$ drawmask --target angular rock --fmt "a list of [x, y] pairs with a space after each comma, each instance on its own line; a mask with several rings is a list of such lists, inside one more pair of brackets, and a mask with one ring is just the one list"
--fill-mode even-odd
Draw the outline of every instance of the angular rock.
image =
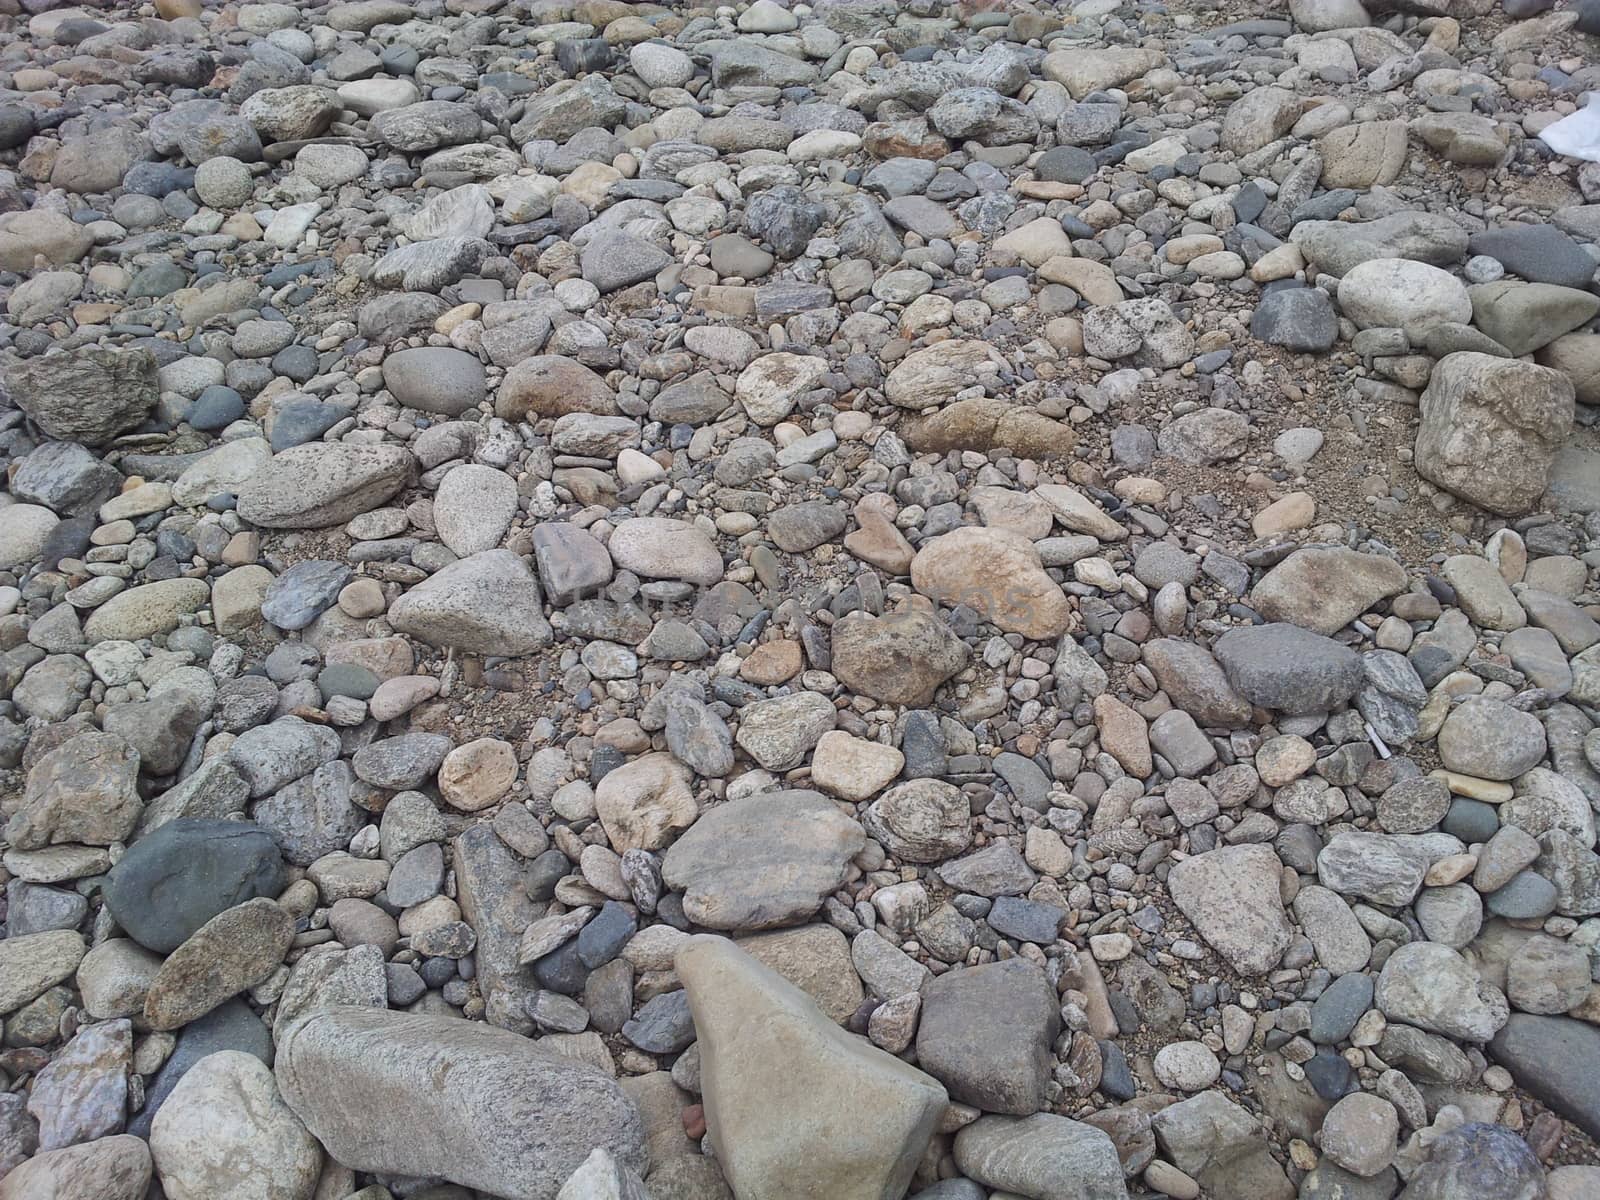
[[1297, 1192], [1267, 1150], [1267, 1143], [1257, 1119], [1216, 1091], [1207, 1091], [1168, 1107], [1153, 1115], [1150, 1123], [1163, 1156], [1207, 1190], [1219, 1196], [1247, 1196], [1270, 1200], [1292, 1200]]
[[1552, 460], [1571, 427], [1574, 411], [1573, 386], [1561, 373], [1533, 364], [1462, 351], [1448, 355], [1436, 364], [1421, 400], [1422, 417], [1415, 446], [1415, 462], [1420, 475], [1448, 491], [1496, 513], [1509, 516], [1523, 515], [1539, 502], [1548, 482]]
[[116, 1135], [80, 1145], [42, 1152], [0, 1177], [0, 1200], [65, 1200], [69, 1197], [92, 1197], [96, 1200], [144, 1200], [152, 1177], [151, 1154], [144, 1141], [136, 1136]]
[[544, 615], [538, 581], [520, 556], [507, 549], [489, 549], [453, 562], [410, 590], [391, 606], [388, 616], [394, 629], [435, 645], [452, 647], [470, 653], [515, 657], [530, 654], [550, 643], [554, 635]]
[[1526, 1140], [1502, 1126], [1473, 1122], [1443, 1132], [1430, 1148], [1429, 1158], [1414, 1171], [1403, 1194], [1407, 1200], [1443, 1200], [1467, 1194], [1494, 1200], [1537, 1195], [1544, 1189], [1543, 1168]]
[[929, 540], [916, 555], [911, 567], [913, 586], [924, 595], [949, 606], [966, 605], [1003, 630], [1039, 640], [1057, 637], [1067, 629], [1071, 612], [1063, 590], [1044, 573], [1035, 547], [1019, 534], [1000, 529], [965, 527]]
[[907, 708], [929, 707], [939, 686], [966, 667], [970, 654], [965, 644], [937, 616], [914, 609], [907, 609], [877, 617], [862, 613], [853, 614], [835, 623], [832, 630], [832, 671], [853, 692]]
[[266, 528], [287, 529], [321, 528], [342, 523], [382, 505], [405, 485], [412, 467], [412, 456], [402, 447], [391, 445], [356, 445], [344, 443], [311, 443], [278, 453], [239, 491], [237, 512], [246, 520]]
[[62, 843], [106, 845], [127, 840], [144, 809], [137, 790], [140, 754], [123, 738], [111, 733], [80, 733], [41, 757], [29, 772], [22, 803], [5, 826], [5, 836], [13, 847], [26, 850]]
[[53, 438], [98, 446], [144, 422], [159, 398], [156, 361], [148, 350], [86, 346], [67, 353], [13, 360], [5, 378], [11, 396], [42, 431]]
[[923, 1008], [917, 1036], [917, 1055], [920, 1065], [948, 1088], [953, 1099], [992, 1112], [1027, 1116], [1044, 1108], [1051, 1063], [1050, 1048], [1061, 1026], [1055, 992], [1038, 966], [1020, 958], [947, 972], [923, 988]]
[[144, 1009], [145, 1022], [154, 1030], [173, 1030], [207, 1013], [226, 1000], [261, 981], [281, 964], [295, 933], [293, 916], [270, 899], [257, 897], [218, 914], [188, 938], [166, 959], [149, 988]]
[[1381, 599], [1396, 594], [1408, 585], [1405, 570], [1392, 559], [1336, 547], [1309, 547], [1295, 551], [1257, 583], [1250, 593], [1250, 603], [1270, 621], [1287, 622], [1326, 636], [1334, 634]]
[[843, 815], [834, 802], [812, 791], [792, 790], [762, 793], [729, 802], [707, 811], [669, 848], [662, 862], [662, 878], [670, 889], [684, 891], [683, 910], [696, 925], [725, 930], [762, 929], [797, 923], [815, 913], [821, 902], [843, 882], [849, 860], [866, 845], [862, 827]]
[[694, 824], [699, 809], [690, 786], [692, 773], [669, 754], [655, 753], [642, 756], [607, 773], [594, 790], [595, 809], [613, 849], [620, 853], [634, 849], [657, 850], [662, 848], [678, 833]]
[[871, 1200], [903, 1193], [946, 1107], [946, 1092], [934, 1079], [835, 1025], [806, 994], [723, 939], [702, 936], [688, 939], [675, 954], [675, 966], [687, 992], [698, 1038], [701, 1076], [708, 1131], [727, 1180], [739, 1195], [782, 1195], [813, 1200]]
[[1240, 972], [1251, 975], [1262, 974], [1276, 966], [1293, 934], [1278, 891], [1282, 865], [1269, 846], [1257, 845], [1225, 846], [1184, 860], [1173, 868], [1167, 880], [1171, 897], [1203, 938]]
[[1465, 1041], [1487, 1042], [1506, 1024], [1509, 1014], [1506, 998], [1499, 989], [1481, 981], [1472, 966], [1450, 947], [1430, 942], [1415, 942], [1398, 947], [1388, 958], [1376, 984], [1374, 1003], [1390, 1019]]

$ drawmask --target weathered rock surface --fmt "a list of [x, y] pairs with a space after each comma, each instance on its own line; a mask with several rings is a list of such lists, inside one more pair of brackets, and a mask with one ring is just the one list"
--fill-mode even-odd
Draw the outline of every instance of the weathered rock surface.
[[[417, 1176], [434, 1176], [518, 1200], [550, 1200], [595, 1147], [603, 1147], [636, 1172], [644, 1168], [643, 1128], [637, 1108], [607, 1075], [591, 1066], [545, 1050], [513, 1033], [456, 1019], [346, 1007], [314, 1011], [284, 1032], [277, 1049], [276, 1077], [286, 1103], [335, 1160], [358, 1170]], [[389, 1121], [374, 1123], [361, 1114], [377, 1106], [391, 1115]]]

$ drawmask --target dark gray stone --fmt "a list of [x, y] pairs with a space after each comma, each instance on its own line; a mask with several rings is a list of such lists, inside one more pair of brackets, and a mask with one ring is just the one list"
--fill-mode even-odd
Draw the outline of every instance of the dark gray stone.
[[1360, 686], [1364, 678], [1360, 657], [1347, 646], [1295, 625], [1280, 623], [1232, 629], [1217, 641], [1214, 650], [1236, 691], [1252, 704], [1293, 715], [1326, 711], [1350, 699]]
[[1498, 812], [1494, 806], [1481, 801], [1458, 797], [1453, 800], [1442, 824], [1442, 830], [1468, 844], [1487, 842], [1500, 828]]
[[163, 954], [173, 950], [210, 919], [229, 908], [261, 896], [276, 898], [287, 882], [281, 855], [270, 833], [254, 823], [203, 819], [172, 820], [133, 845], [107, 876], [104, 894], [107, 906], [119, 925], [138, 943]]
[[952, 1099], [995, 1113], [1029, 1115], [1044, 1108], [1051, 1064], [1050, 1048], [1061, 1026], [1055, 992], [1039, 967], [1020, 958], [947, 972], [931, 981], [924, 990], [923, 1007], [916, 1045], [919, 1065], [947, 1086]]
[[1099, 165], [1093, 154], [1077, 146], [1063, 145], [1049, 150], [1040, 156], [1034, 167], [1034, 176], [1042, 181], [1077, 184], [1083, 183], [1097, 172]]
[[1311, 1009], [1310, 1040], [1321, 1045], [1335, 1045], [1347, 1037], [1359, 1019], [1372, 1005], [1374, 986], [1372, 978], [1359, 972], [1351, 972], [1337, 978], [1314, 1002]]
[[17, 464], [10, 483], [10, 491], [19, 500], [48, 507], [64, 517], [90, 514], [120, 489], [123, 477], [115, 467], [102, 461], [83, 446], [73, 442], [54, 441], [41, 444]]
[[576, 940], [578, 956], [585, 966], [593, 971], [614, 959], [637, 930], [637, 919], [630, 908], [614, 900], [608, 900], [580, 932]]
[[1513, 1013], [1508, 1022], [1489, 1043], [1489, 1054], [1510, 1070], [1518, 1085], [1594, 1137], [1600, 1137], [1600, 1028], [1568, 1017]]
[[1543, 222], [1536, 224], [1518, 224], [1483, 231], [1470, 236], [1468, 245], [1471, 254], [1489, 256], [1501, 262], [1509, 271], [1526, 280], [1582, 289], [1588, 287], [1595, 271], [1595, 264], [1575, 240], [1554, 226]]
[[350, 414], [350, 409], [343, 405], [307, 398], [288, 401], [278, 408], [269, 440], [274, 453], [316, 440]]
[[337, 601], [338, 593], [352, 577], [353, 571], [345, 563], [325, 560], [306, 560], [294, 564], [277, 577], [266, 591], [261, 610], [263, 617], [278, 628], [293, 631], [305, 628]]
[[1338, 337], [1338, 320], [1330, 297], [1320, 288], [1300, 287], [1272, 291], [1263, 296], [1257, 306], [1250, 327], [1253, 336], [1272, 345], [1281, 346], [1296, 352], [1326, 352]]
[[654, 997], [643, 1005], [633, 1019], [624, 1024], [621, 1031], [624, 1038], [640, 1049], [652, 1054], [675, 1054], [687, 1048], [695, 1039], [695, 1029], [686, 992], [680, 989]]
[[1051, 945], [1055, 940], [1065, 912], [1057, 906], [1010, 896], [1000, 896], [995, 899], [987, 916], [988, 924], [1003, 936], [1022, 941]]

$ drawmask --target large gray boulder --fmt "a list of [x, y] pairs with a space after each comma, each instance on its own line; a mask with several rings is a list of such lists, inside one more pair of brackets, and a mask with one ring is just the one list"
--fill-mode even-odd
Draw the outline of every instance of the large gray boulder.
[[405, 486], [414, 461], [406, 448], [388, 444], [363, 445], [319, 442], [297, 446], [271, 458], [239, 491], [237, 509], [242, 518], [261, 527], [287, 529], [321, 528], [342, 523], [378, 507]]
[[74, 351], [12, 361], [5, 378], [12, 397], [40, 429], [52, 438], [98, 446], [144, 422], [159, 397], [156, 361], [148, 349], [115, 349], [90, 345]]
[[508, 549], [490, 549], [453, 562], [405, 594], [393, 606], [388, 617], [395, 629], [437, 646], [454, 647], [468, 653], [516, 657], [530, 653], [550, 643], [554, 635], [543, 613], [539, 583], [522, 558]]
[[351, 1007], [317, 1009], [284, 1031], [277, 1048], [276, 1078], [285, 1101], [335, 1160], [355, 1170], [394, 1175], [436, 1177], [512, 1200], [551, 1200], [596, 1147], [606, 1148], [620, 1163], [639, 1173], [646, 1168], [643, 1124], [638, 1109], [611, 1078], [594, 1066], [548, 1052], [529, 1039], [489, 1025], [459, 1019]]
[[1292, 624], [1276, 623], [1256, 626], [1241, 626], [1226, 632], [1213, 649], [1236, 692], [1252, 704], [1294, 715], [1328, 710], [1354, 696], [1364, 680], [1360, 657], [1350, 648], [1329, 638]]
[[252, 822], [180, 818], [167, 823], [134, 844], [109, 873], [104, 889], [106, 906], [119, 925], [138, 943], [160, 953], [170, 953], [219, 913], [259, 896], [275, 897], [287, 883], [282, 858], [271, 834]]
[[1519, 516], [1531, 510], [1547, 487], [1552, 459], [1571, 430], [1575, 409], [1573, 384], [1563, 373], [1531, 363], [1461, 351], [1438, 361], [1420, 402], [1421, 418], [1415, 445], [1415, 464], [1419, 475], [1451, 493], [1503, 516]]
[[1511, 1071], [1518, 1085], [1595, 1137], [1600, 1137], [1600, 1030], [1593, 1025], [1566, 1017], [1514, 1013], [1489, 1043], [1489, 1054]]

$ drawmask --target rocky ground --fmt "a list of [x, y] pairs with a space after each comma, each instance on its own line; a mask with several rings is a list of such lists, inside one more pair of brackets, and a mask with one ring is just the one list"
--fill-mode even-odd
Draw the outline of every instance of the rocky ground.
[[1600, 1189], [1600, 880], [1600, 167], [1556, 156], [1535, 136], [1599, 86], [1600, 4], [1518, 0], [1169, 0], [843, 0], [695, 7], [600, 0], [378, 0], [73, 8], [0, 2], [0, 376], [0, 883], [0, 1200], [900, 1200], [1596, 1200]]

